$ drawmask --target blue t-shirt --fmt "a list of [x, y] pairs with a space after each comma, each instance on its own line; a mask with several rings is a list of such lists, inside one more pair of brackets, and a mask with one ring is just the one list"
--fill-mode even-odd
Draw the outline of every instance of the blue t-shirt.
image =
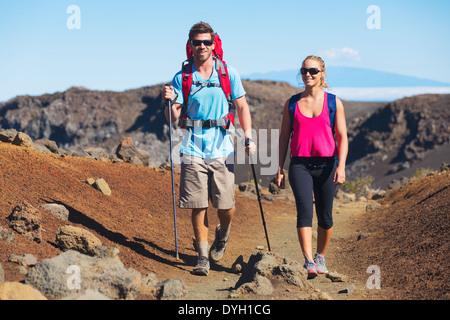
[[[193, 84], [191, 88], [191, 94], [189, 97], [186, 113], [192, 120], [207, 120], [220, 119], [229, 113], [229, 105], [222, 88], [220, 86], [219, 75], [215, 67], [210, 79], [203, 79], [193, 67], [192, 82], [198, 81], [219, 84], [219, 86], [208, 87], [206, 86], [195, 92], [200, 85]], [[186, 131], [182, 144], [180, 152], [184, 154], [210, 159], [226, 157], [234, 153], [233, 141], [230, 133], [221, 127], [201, 128], [198, 126]], [[239, 75], [237, 71], [228, 65], [228, 71], [230, 79], [232, 95], [233, 100], [239, 98], [246, 94]], [[182, 70], [175, 75], [172, 82], [175, 92], [178, 96], [175, 102], [181, 104], [185, 103], [182, 91]]]

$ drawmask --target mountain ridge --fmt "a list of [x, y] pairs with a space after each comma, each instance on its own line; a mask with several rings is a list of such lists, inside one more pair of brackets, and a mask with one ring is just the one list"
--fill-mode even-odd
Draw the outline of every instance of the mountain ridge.
[[[0, 129], [14, 129], [28, 134], [33, 140], [42, 139], [54, 140], [62, 149], [80, 150], [90, 147], [101, 147], [113, 154], [123, 137], [131, 137], [137, 148], [150, 152], [152, 164], [160, 164], [168, 160], [169, 150], [169, 127], [163, 113], [163, 105], [160, 92], [163, 84], [122, 91], [95, 91], [80, 87], [74, 87], [62, 92], [37, 96], [20, 96], [0, 104]], [[450, 120], [450, 95], [422, 95], [387, 103], [344, 101], [349, 133], [350, 147], [348, 162], [348, 177], [353, 179], [363, 175], [371, 175], [378, 186], [386, 186], [393, 178], [400, 178], [403, 173], [429, 166], [435, 169], [450, 158], [445, 147], [449, 141], [449, 133], [446, 125]], [[243, 80], [252, 117], [253, 127], [258, 134], [263, 128], [271, 131], [280, 127], [284, 101], [300, 90], [284, 82]], [[259, 160], [254, 166], [258, 169], [268, 166], [261, 164], [263, 154], [273, 164], [278, 161], [277, 150], [272, 151], [277, 145], [277, 139], [268, 134], [268, 147], [258, 144]], [[237, 183], [249, 180], [251, 175], [248, 163], [235, 165]], [[273, 177], [272, 173], [260, 176], [262, 185], [268, 185]], [[402, 139], [408, 139], [405, 144]]]
[[[435, 87], [450, 87], [449, 83], [423, 78], [405, 75], [389, 72], [371, 69], [339, 66], [328, 66], [326, 69], [328, 82], [331, 87], [353, 87], [357, 88], [374, 87], [424, 87], [428, 86]], [[255, 73], [242, 76], [243, 79], [252, 80], [261, 80], [284, 81], [289, 83], [294, 86], [298, 86], [302, 79], [297, 77], [298, 73], [298, 69], [291, 70], [275, 71], [263, 73]]]

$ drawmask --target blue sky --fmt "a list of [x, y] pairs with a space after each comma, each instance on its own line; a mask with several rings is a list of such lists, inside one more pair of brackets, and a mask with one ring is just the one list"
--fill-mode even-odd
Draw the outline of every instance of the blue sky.
[[[450, 43], [447, 38], [450, 33], [450, 1], [363, 0], [345, 1], [244, 0], [212, 1], [205, 2], [172, 0], [168, 1], [136, 0], [120, 1], [88, 0], [19, 0], [0, 2], [0, 102], [18, 95], [27, 94], [36, 95], [65, 90], [72, 86], [83, 86], [91, 89], [119, 91], [169, 81], [178, 70], [185, 57], [185, 45], [189, 29], [195, 22], [208, 21], [223, 40], [225, 61], [236, 68], [243, 75], [259, 72], [279, 71], [298, 68], [304, 57], [310, 54], [322, 55], [328, 65], [340, 65], [374, 69], [441, 81], [450, 83]], [[72, 4], [80, 8], [80, 29], [68, 29], [67, 22], [73, 15], [66, 10]], [[369, 29], [366, 22], [373, 16], [366, 9], [375, 4], [380, 10], [380, 29]], [[208, 3], [201, 7], [197, 3]]]

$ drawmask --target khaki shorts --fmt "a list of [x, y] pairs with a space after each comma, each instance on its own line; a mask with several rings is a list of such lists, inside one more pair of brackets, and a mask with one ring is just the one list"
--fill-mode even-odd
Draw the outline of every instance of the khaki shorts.
[[234, 177], [234, 165], [226, 163], [226, 158], [210, 159], [204, 159], [188, 155], [182, 154], [181, 159], [180, 194], [179, 204], [180, 208], [188, 208], [193, 209], [208, 208], [210, 198], [214, 208], [227, 210], [232, 208], [235, 203], [234, 192], [235, 194]]

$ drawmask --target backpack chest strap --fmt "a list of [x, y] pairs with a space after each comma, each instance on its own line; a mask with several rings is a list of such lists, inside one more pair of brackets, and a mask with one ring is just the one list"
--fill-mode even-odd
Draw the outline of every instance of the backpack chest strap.
[[200, 90], [205, 87], [221, 87], [220, 83], [215, 83], [199, 81], [193, 81], [192, 84], [197, 86], [194, 90], [190, 92], [190, 95], [193, 95]]
[[226, 118], [217, 119], [203, 120], [196, 120], [192, 119], [185, 117], [187, 118], [180, 118], [179, 123], [180, 127], [189, 128], [199, 127], [202, 128], [223, 127], [228, 125], [230, 120]]

